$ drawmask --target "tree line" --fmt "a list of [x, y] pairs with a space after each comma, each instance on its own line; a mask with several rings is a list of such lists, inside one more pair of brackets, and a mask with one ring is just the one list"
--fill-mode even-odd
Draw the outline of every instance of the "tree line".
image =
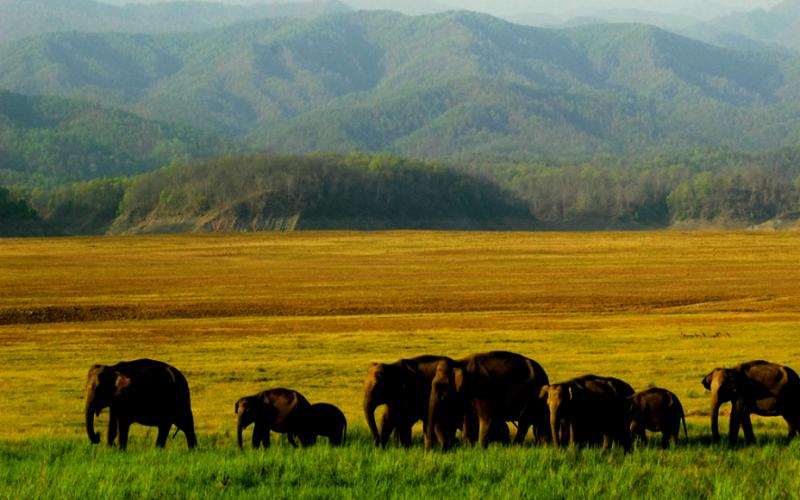
[[[432, 162], [365, 153], [300, 155], [259, 154], [221, 157], [197, 162], [175, 162], [159, 170], [133, 177], [106, 178], [48, 188], [0, 191], [0, 219], [37, 221], [53, 234], [96, 234], [116, 230], [132, 231], [144, 221], [175, 220], [192, 221], [228, 218], [232, 222], [218, 227], [245, 230], [270, 229], [257, 221], [296, 217], [301, 221], [298, 228], [347, 228], [606, 229], [663, 228], [673, 226], [747, 227], [780, 218], [794, 220], [800, 217], [800, 149], [748, 154], [717, 150], [668, 153], [633, 159], [600, 158], [581, 164], [498, 160], [486, 158]], [[214, 226], [196, 226], [191, 230], [214, 230]]]

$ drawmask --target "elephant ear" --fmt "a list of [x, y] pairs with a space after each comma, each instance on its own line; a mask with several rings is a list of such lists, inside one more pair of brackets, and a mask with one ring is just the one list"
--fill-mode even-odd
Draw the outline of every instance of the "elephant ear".
[[702, 385], [708, 390], [710, 390], [713, 377], [714, 373], [719, 369], [715, 369], [703, 378]]
[[115, 387], [116, 387], [115, 396], [120, 396], [126, 388], [130, 387], [132, 382], [130, 378], [125, 375], [121, 373], [117, 372], [116, 374]]

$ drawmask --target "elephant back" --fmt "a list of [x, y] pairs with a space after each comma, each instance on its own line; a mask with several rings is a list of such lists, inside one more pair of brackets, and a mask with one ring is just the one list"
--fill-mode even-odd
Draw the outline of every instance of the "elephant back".
[[295, 422], [301, 420], [303, 414], [310, 406], [308, 400], [300, 393], [291, 389], [277, 388], [260, 393], [260, 399], [273, 408], [274, 412], [270, 427], [273, 431], [284, 433], [291, 432]]

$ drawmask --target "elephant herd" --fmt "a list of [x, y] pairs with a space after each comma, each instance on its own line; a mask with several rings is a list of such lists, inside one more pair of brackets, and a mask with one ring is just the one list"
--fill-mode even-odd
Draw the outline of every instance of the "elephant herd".
[[[491, 442], [511, 443], [510, 423], [517, 427], [513, 442], [522, 444], [531, 430], [535, 442], [562, 445], [617, 445], [628, 451], [634, 438], [646, 441], [645, 431], [662, 432], [661, 446], [667, 448], [671, 439], [678, 443], [681, 427], [687, 437], [684, 410], [677, 396], [664, 388], [652, 388], [638, 392], [619, 378], [586, 375], [553, 384], [540, 364], [520, 354], [502, 351], [475, 354], [458, 360], [443, 356], [426, 355], [389, 363], [371, 363], [364, 384], [364, 412], [375, 446], [385, 447], [393, 434], [402, 446], [411, 446], [412, 427], [421, 420], [426, 450], [438, 445], [443, 451], [454, 447], [459, 430], [464, 444], [486, 446]], [[87, 432], [91, 443], [99, 443], [101, 437], [94, 431], [94, 418], [105, 408], [110, 408], [106, 444], [126, 448], [131, 423], [158, 427], [156, 445], [163, 448], [173, 425], [185, 434], [190, 449], [197, 445], [188, 384], [181, 372], [164, 362], [142, 359], [109, 366], [95, 365], [88, 372], [85, 411]], [[755, 442], [750, 415], [782, 416], [788, 424], [790, 440], [800, 431], [800, 378], [791, 368], [764, 361], [753, 361], [728, 368], [716, 368], [701, 381], [711, 393], [711, 417], [712, 439], [719, 440], [718, 415], [721, 404], [732, 402], [729, 439], [734, 444], [741, 428], [748, 442]], [[252, 447], [270, 446], [270, 431], [286, 434], [291, 445], [310, 446], [322, 435], [333, 445], [344, 444], [347, 426], [346, 418], [336, 406], [325, 403], [312, 404], [296, 390], [277, 388], [240, 398], [234, 405], [237, 422], [237, 442], [241, 448], [243, 430], [253, 424]], [[378, 422], [375, 412], [379, 406], [386, 407]]]

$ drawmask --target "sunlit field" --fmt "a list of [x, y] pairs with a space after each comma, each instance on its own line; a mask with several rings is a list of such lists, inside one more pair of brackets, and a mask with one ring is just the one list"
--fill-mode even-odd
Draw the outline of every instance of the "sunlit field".
[[[608, 489], [613, 472], [666, 469], [666, 477], [690, 475], [688, 484], [674, 486], [677, 496], [724, 496], [746, 469], [770, 467], [784, 481], [768, 490], [774, 496], [800, 488], [800, 446], [783, 442], [786, 426], [781, 418], [755, 421], [759, 446], [731, 450], [725, 445], [707, 447], [709, 399], [699, 381], [711, 368], [759, 358], [800, 368], [800, 233], [455, 233], [433, 232], [337, 233], [165, 236], [0, 240], [0, 461], [5, 462], [0, 489], [23, 480], [29, 497], [56, 490], [78, 498], [88, 485], [65, 479], [87, 468], [146, 467], [148, 461], [165, 460], [164, 469], [193, 488], [178, 491], [173, 481], [138, 487], [111, 482], [97, 496], [115, 493], [117, 487], [134, 496], [271, 493], [292, 496], [278, 485], [308, 471], [323, 470], [303, 495], [348, 496], [363, 494], [410, 496], [423, 492], [445, 496], [456, 472], [461, 495], [480, 497], [496, 482], [506, 486], [498, 495], [559, 496], [647, 492], [637, 490], [652, 483], [631, 476], [617, 489]], [[618, 376], [640, 390], [656, 384], [677, 392], [687, 410], [692, 444], [682, 451], [637, 450], [633, 453], [539, 449], [463, 450], [443, 457], [417, 449], [376, 452], [369, 448], [361, 407], [363, 378], [369, 363], [428, 353], [459, 356], [494, 349], [517, 351], [541, 362], [552, 382], [590, 373]], [[189, 379], [200, 448], [184, 470], [185, 442], [182, 435], [169, 441], [166, 452], [152, 452], [156, 432], [134, 424], [131, 447], [126, 454], [89, 445], [83, 425], [84, 382], [89, 365], [143, 357], [157, 358], [178, 367]], [[290, 450], [273, 434], [278, 446], [266, 452], [240, 454], [235, 448], [234, 401], [241, 396], [279, 386], [297, 389], [313, 402], [327, 401], [343, 408], [350, 424], [351, 444], [345, 449]], [[549, 489], [535, 489], [548, 468], [575, 475], [549, 479]], [[498, 467], [515, 469], [513, 479], [491, 476]], [[206, 466], [213, 477], [208, 484], [193, 476]], [[718, 461], [727, 465], [729, 475], [713, 479]], [[366, 483], [347, 483], [361, 475], [373, 477]], [[230, 469], [227, 483], [212, 475]], [[601, 467], [607, 479], [587, 474]], [[255, 468], [256, 480], [240, 471]], [[744, 491], [759, 492], [756, 481]]]

